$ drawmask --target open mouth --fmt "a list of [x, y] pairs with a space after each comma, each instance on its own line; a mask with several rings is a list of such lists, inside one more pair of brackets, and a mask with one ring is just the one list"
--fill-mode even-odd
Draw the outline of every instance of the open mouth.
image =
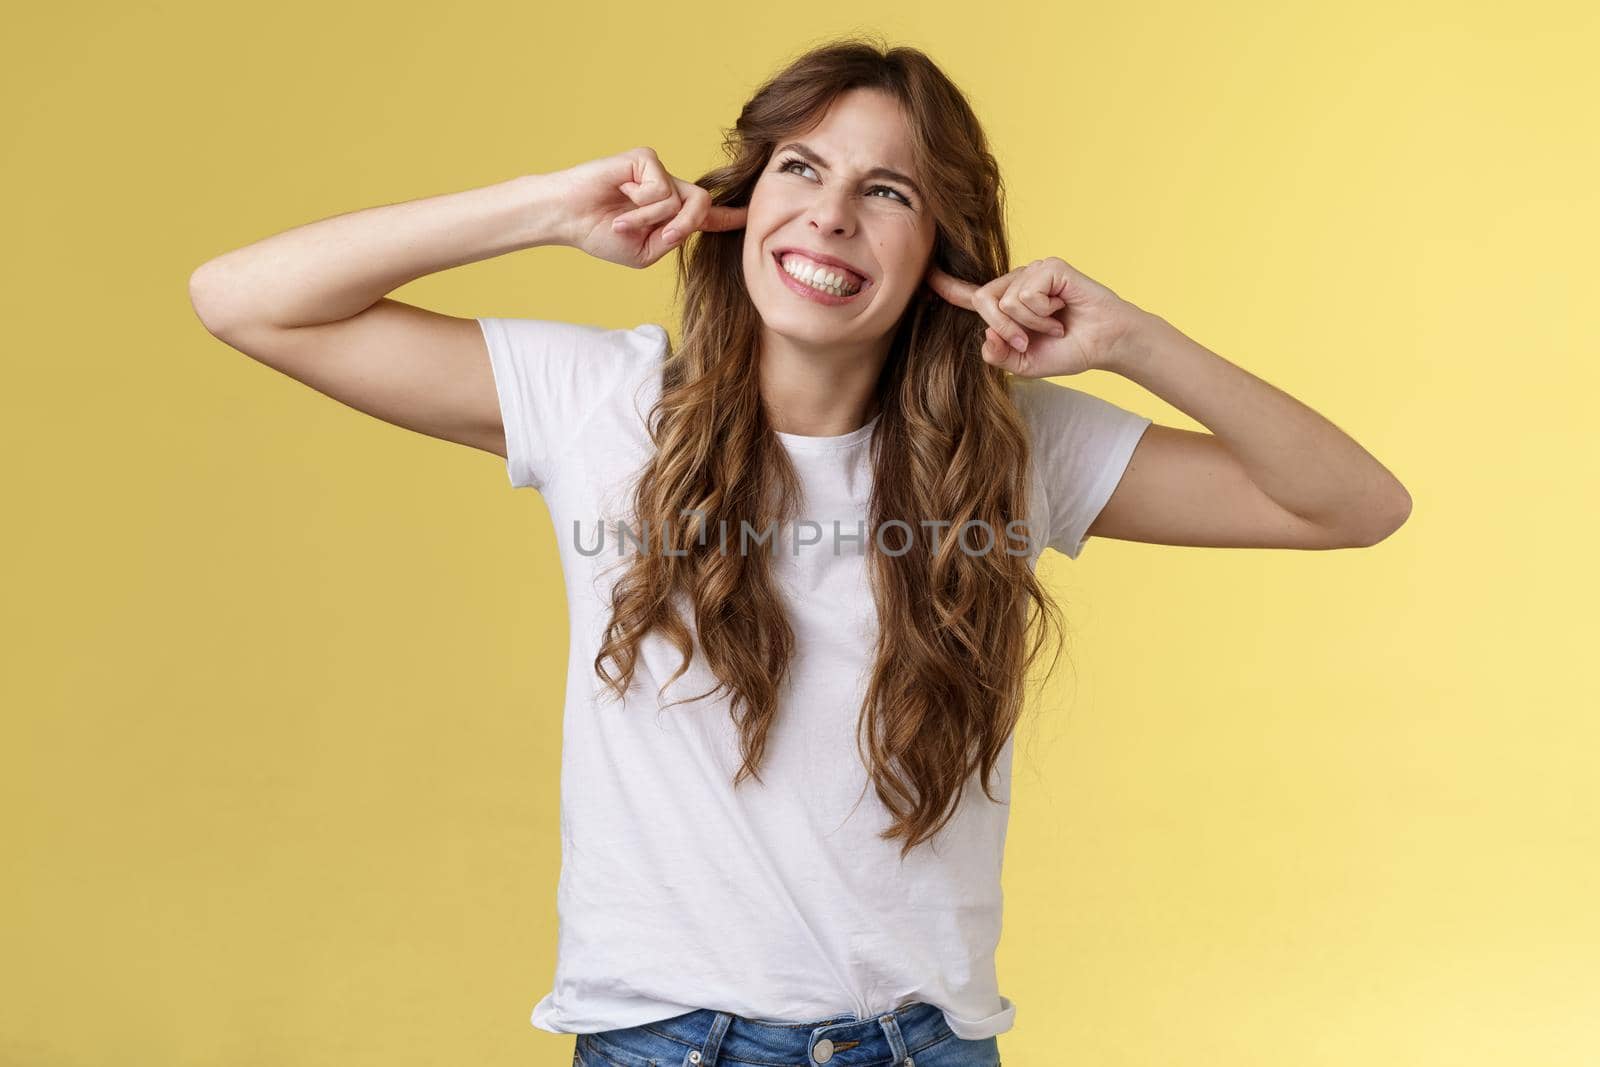
[[851, 303], [872, 285], [872, 281], [841, 269], [817, 263], [798, 253], [775, 253], [772, 257], [781, 280], [792, 291], [815, 302], [827, 305], [839, 305]]

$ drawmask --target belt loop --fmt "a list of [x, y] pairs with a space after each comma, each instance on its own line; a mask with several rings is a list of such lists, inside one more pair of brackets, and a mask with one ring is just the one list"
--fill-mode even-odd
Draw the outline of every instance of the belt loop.
[[685, 1067], [715, 1067], [718, 1059], [721, 1042], [734, 1017], [730, 1012], [718, 1011], [709, 1032], [700, 1049], [689, 1051], [685, 1061]]
[[913, 1060], [907, 1049], [897, 1021], [895, 1011], [890, 1011], [878, 1017], [889, 1043], [894, 1062], [894, 1067], [915, 1067]]

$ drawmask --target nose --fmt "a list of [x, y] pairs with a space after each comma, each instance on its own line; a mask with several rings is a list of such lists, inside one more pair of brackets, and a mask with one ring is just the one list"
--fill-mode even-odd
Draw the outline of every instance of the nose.
[[853, 234], [855, 222], [849, 192], [829, 193], [820, 193], [813, 201], [810, 212], [812, 226], [822, 233], [836, 236], [847, 237]]

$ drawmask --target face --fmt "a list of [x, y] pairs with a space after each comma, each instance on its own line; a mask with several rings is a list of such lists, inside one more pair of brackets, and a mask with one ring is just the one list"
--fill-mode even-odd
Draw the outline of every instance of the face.
[[[839, 95], [817, 126], [781, 140], [754, 187], [745, 224], [742, 263], [747, 289], [767, 330], [799, 344], [863, 344], [886, 339], [923, 281], [937, 232], [920, 190], [923, 182], [913, 169], [910, 132], [897, 100], [880, 90], [858, 89]], [[831, 267], [835, 279], [844, 274], [845, 288], [828, 288], [828, 278], [813, 272], [805, 258], [790, 258], [785, 248], [830, 257], [847, 265], [850, 273]], [[889, 177], [880, 168], [900, 173], [904, 178]]]

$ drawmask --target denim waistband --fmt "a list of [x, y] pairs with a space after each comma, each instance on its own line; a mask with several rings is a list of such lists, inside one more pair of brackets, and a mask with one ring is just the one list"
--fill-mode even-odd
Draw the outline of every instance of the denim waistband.
[[803, 1023], [762, 1022], [708, 1008], [645, 1024], [642, 1029], [682, 1045], [686, 1067], [714, 1067], [732, 1060], [754, 1063], [792, 1062], [839, 1067], [914, 1067], [915, 1053], [952, 1035], [939, 1008], [925, 1002], [914, 1001], [863, 1020], [851, 1013]]

